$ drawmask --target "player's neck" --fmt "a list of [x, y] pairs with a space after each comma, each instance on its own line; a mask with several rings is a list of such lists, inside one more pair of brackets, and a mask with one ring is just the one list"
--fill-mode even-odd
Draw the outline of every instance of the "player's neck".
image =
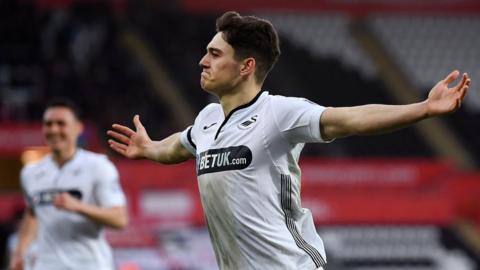
[[66, 163], [73, 158], [77, 150], [76, 146], [72, 148], [69, 148], [65, 150], [61, 151], [52, 151], [52, 157], [55, 162], [58, 166], [58, 167], [62, 167]]
[[248, 103], [255, 98], [255, 97], [261, 90], [261, 85], [250, 85], [246, 87], [238, 87], [237, 89], [233, 89], [227, 93], [225, 93], [219, 96], [220, 103], [223, 109], [224, 115], [226, 116], [234, 109], [240, 106]]

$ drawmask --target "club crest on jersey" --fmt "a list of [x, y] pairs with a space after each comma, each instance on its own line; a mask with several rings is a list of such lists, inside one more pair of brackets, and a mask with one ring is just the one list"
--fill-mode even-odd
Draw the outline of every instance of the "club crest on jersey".
[[257, 121], [258, 115], [253, 115], [248, 119], [244, 121], [239, 124], [238, 123], [238, 128], [243, 130], [248, 129], [254, 126]]
[[199, 154], [197, 158], [197, 175], [216, 172], [232, 170], [240, 170], [248, 167], [252, 160], [252, 153], [250, 149], [246, 146], [240, 145], [242, 146], [236, 146], [224, 148], [214, 149], [210, 149]]

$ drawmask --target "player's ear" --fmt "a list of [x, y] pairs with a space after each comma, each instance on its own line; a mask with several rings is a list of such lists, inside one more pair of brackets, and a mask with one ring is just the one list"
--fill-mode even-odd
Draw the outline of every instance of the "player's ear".
[[77, 128], [77, 134], [80, 135], [83, 133], [84, 129], [84, 124], [80, 121], [78, 120], [76, 124]]
[[253, 57], [249, 57], [245, 59], [242, 62], [240, 69], [240, 75], [244, 75], [253, 74], [255, 70], [256, 66], [256, 62], [254, 58]]

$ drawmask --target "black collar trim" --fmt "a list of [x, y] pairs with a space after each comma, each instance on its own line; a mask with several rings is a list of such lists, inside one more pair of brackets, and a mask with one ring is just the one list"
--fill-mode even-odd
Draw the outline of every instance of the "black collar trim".
[[246, 108], [252, 105], [256, 102], [263, 92], [264, 91], [259, 91], [259, 93], [249, 102], [245, 104], [239, 106], [233, 109], [226, 117], [222, 123], [217, 131], [214, 139], [216, 140], [223, 126], [227, 123], [229, 119], [233, 114], [234, 113], [239, 110], [242, 109]]

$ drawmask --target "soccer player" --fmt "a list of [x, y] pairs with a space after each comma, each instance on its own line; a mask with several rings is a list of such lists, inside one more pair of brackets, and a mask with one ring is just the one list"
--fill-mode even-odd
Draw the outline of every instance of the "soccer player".
[[216, 26], [217, 33], [207, 46], [205, 55], [199, 63], [202, 69], [200, 84], [203, 89], [219, 98], [220, 104], [211, 103], [200, 112], [191, 126], [160, 141], [151, 141], [137, 114], [133, 119], [135, 130], [115, 123], [108, 133], [112, 138], [109, 142], [111, 148], [128, 158], [137, 159], [145, 158], [165, 164], [173, 164], [196, 158], [199, 191], [211, 239], [220, 269], [321, 269], [326, 263], [326, 255], [322, 241], [316, 232], [311, 212], [301, 206], [300, 193], [300, 169], [297, 163], [304, 143], [313, 142], [329, 142], [336, 138], [352, 135], [381, 133], [398, 129], [427, 118], [453, 112], [459, 108], [470, 84], [469, 76], [464, 73], [460, 83], [451, 88], [447, 87], [460, 75], [455, 70], [433, 87], [425, 101], [406, 105], [369, 105], [353, 107], [326, 108], [302, 98], [277, 96], [261, 90], [265, 78], [280, 55], [277, 33], [269, 22], [252, 16], [241, 16], [235, 12], [227, 12], [217, 19]]
[[10, 269], [22, 269], [24, 256], [32, 242], [36, 244], [33, 270], [58, 270], [62, 269], [95, 270], [113, 270], [114, 266], [110, 248], [104, 237], [103, 226], [120, 229], [127, 225], [126, 199], [119, 183], [117, 170], [106, 156], [87, 151], [77, 147], [77, 140], [83, 129], [76, 107], [68, 100], [56, 100], [48, 105], [43, 116], [43, 134], [51, 153], [38, 162], [23, 168], [21, 174], [21, 182], [27, 201], [27, 207], [20, 227], [18, 244], [10, 260]]

